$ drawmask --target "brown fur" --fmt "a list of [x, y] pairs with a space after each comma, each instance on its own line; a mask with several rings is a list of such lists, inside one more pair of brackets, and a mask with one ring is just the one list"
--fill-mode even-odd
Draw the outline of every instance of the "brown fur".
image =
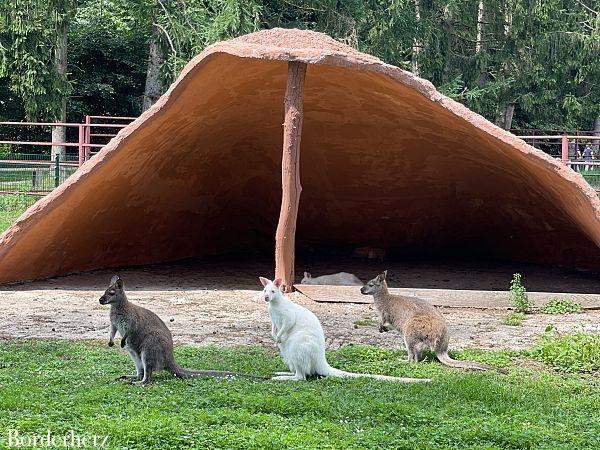
[[375, 308], [380, 317], [379, 331], [384, 332], [388, 325], [402, 333], [408, 354], [409, 363], [422, 361], [424, 349], [428, 348], [435, 353], [440, 362], [448, 366], [481, 370], [496, 370], [502, 373], [506, 373], [505, 369], [469, 361], [454, 360], [448, 355], [449, 335], [447, 323], [442, 314], [431, 304], [419, 298], [389, 294], [386, 278], [387, 270], [371, 280], [361, 288], [361, 293], [368, 295], [373, 295]]
[[170, 331], [162, 320], [153, 312], [130, 302], [125, 294], [122, 281], [119, 277], [115, 276], [106, 292], [99, 300], [102, 305], [110, 304], [111, 331], [108, 345], [113, 347], [115, 334], [118, 330], [121, 335], [121, 347], [126, 349], [136, 366], [136, 376], [124, 376], [119, 378], [134, 380], [143, 385], [151, 383], [153, 371], [167, 370], [175, 376], [180, 378], [201, 377], [228, 378], [238, 377], [249, 378], [260, 378], [233, 372], [211, 371], [196, 371], [185, 369], [176, 363], [173, 352], [173, 339]]

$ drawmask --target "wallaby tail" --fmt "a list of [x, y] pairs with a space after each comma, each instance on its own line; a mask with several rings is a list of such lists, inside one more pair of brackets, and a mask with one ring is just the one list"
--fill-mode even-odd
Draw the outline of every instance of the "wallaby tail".
[[227, 379], [234, 379], [238, 378], [242, 379], [263, 380], [267, 377], [256, 376], [252, 375], [226, 371], [204, 370], [191, 370], [183, 368], [178, 363], [173, 363], [169, 370], [174, 376], [183, 379], [198, 377], [205, 377]]
[[443, 352], [436, 355], [439, 361], [443, 364], [452, 367], [471, 369], [478, 370], [494, 370], [500, 373], [504, 374], [508, 374], [507, 370], [495, 366], [479, 363], [471, 361], [457, 360], [453, 359], [449, 356], [447, 352]]
[[396, 382], [407, 383], [411, 383], [430, 382], [432, 379], [422, 378], [409, 378], [389, 376], [384, 375], [370, 374], [355, 373], [343, 371], [332, 367], [329, 367], [328, 373], [323, 375], [328, 376], [342, 378], [371, 378], [381, 380]]

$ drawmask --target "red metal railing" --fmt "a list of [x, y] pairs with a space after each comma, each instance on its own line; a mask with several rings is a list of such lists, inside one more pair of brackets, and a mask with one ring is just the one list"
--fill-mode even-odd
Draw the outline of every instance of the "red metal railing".
[[[95, 138], [114, 138], [117, 134], [116, 130], [126, 127], [129, 123], [94, 123], [93, 120], [103, 120], [124, 121], [131, 122], [136, 117], [107, 116], [93, 116], [87, 115], [85, 119], [85, 123], [42, 122], [0, 122], [0, 126], [15, 126], [28, 127], [32, 126], [41, 127], [54, 127], [59, 126], [78, 129], [78, 142], [72, 142], [23, 141], [0, 140], [0, 144], [15, 145], [41, 146], [62, 147], [78, 147], [78, 160], [77, 165], [80, 166], [97, 152], [91, 150], [95, 148], [103, 148], [108, 142], [98, 143], [91, 142]], [[99, 128], [113, 131], [108, 133], [95, 133], [91, 131], [95, 128]], [[74, 164], [66, 162], [63, 164]]]
[[[579, 158], [571, 158], [569, 154], [569, 143], [573, 145], [575, 150], [577, 150], [582, 142], [592, 143], [592, 141], [600, 143], [600, 136], [590, 135], [538, 135], [516, 136], [526, 141], [537, 141], [538, 145], [540, 145], [540, 140], [547, 144], [552, 145], [560, 144], [560, 158], [563, 164], [568, 165], [575, 163], [583, 165], [600, 165], [600, 155], [593, 159]], [[591, 145], [599, 145], [595, 143]]]
[[[67, 149], [63, 156], [57, 155], [53, 160], [48, 153], [20, 153], [9, 152], [0, 157], [0, 193], [21, 193], [29, 195], [44, 195], [57, 186], [69, 176], [86, 161], [90, 158], [123, 128], [135, 117], [86, 116], [84, 123], [42, 122], [0, 122], [0, 126], [15, 127], [49, 127], [62, 126], [72, 129], [77, 129], [77, 141], [65, 139], [65, 142], [57, 142], [37, 140], [0, 140], [0, 144], [24, 146], [66, 147]], [[77, 153], [67, 151], [72, 148], [77, 148]], [[106, 121], [116, 122], [118, 123], [106, 123]]]

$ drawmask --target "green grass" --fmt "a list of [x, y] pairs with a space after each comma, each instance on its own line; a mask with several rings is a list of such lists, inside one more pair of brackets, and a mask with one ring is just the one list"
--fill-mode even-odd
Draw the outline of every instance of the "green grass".
[[553, 326], [549, 326], [550, 331], [543, 336], [537, 346], [530, 353], [531, 356], [551, 366], [556, 370], [564, 372], [589, 372], [600, 373], [600, 335], [582, 332], [570, 334], [562, 334], [552, 331]]
[[38, 198], [24, 195], [18, 195], [0, 194], [0, 233], [9, 227], [16, 218], [20, 215], [31, 205], [38, 199]]
[[523, 313], [519, 312], [515, 312], [513, 313], [509, 313], [502, 321], [503, 325], [514, 326], [520, 326], [525, 319], [526, 319], [526, 315]]
[[[332, 365], [348, 370], [434, 378], [431, 384], [406, 385], [366, 379], [322, 379], [300, 382], [195, 379], [182, 381], [161, 373], [150, 387], [142, 388], [114, 380], [117, 376], [132, 372], [133, 365], [122, 351], [106, 347], [105, 343], [53, 341], [5, 341], [0, 348], [0, 448], [8, 429], [17, 429], [21, 434], [45, 433], [49, 428], [55, 436], [65, 434], [72, 429], [80, 433], [110, 436], [110, 448], [147, 449], [217, 448], [237, 449], [280, 448], [310, 449], [325, 448], [463, 449], [524, 448], [600, 448], [600, 388], [590, 376], [564, 375], [518, 363], [528, 360], [519, 352], [464, 351], [455, 355], [510, 367], [511, 375], [466, 372], [444, 368], [438, 363], [404, 364], [404, 352], [352, 345], [328, 354]], [[251, 347], [232, 349], [182, 347], [176, 349], [177, 358], [185, 367], [227, 369], [266, 375], [285, 368], [273, 350]]]
[[357, 320], [352, 323], [357, 326], [371, 327], [375, 327], [379, 326], [377, 321], [370, 318], [365, 318]]

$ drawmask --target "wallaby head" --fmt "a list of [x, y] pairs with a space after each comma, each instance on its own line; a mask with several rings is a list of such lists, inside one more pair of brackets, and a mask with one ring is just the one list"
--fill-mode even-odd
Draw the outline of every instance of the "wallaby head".
[[308, 282], [312, 277], [312, 276], [310, 272], [304, 272], [304, 276], [302, 280], [301, 279], [301, 284]]
[[263, 297], [265, 301], [269, 302], [275, 298], [281, 293], [280, 288], [282, 284], [282, 280], [283, 279], [279, 278], [273, 281], [263, 277], [259, 277], [260, 281], [264, 287], [263, 292]]
[[387, 288], [386, 278], [387, 276], [387, 269], [385, 271], [378, 275], [374, 278], [366, 283], [360, 290], [362, 294], [367, 295], [374, 295], [381, 291], [383, 288]]
[[111, 278], [110, 284], [108, 288], [103, 295], [99, 298], [99, 303], [103, 305], [114, 304], [118, 304], [122, 302], [125, 297], [123, 281], [121, 280], [119, 276], [116, 275]]

